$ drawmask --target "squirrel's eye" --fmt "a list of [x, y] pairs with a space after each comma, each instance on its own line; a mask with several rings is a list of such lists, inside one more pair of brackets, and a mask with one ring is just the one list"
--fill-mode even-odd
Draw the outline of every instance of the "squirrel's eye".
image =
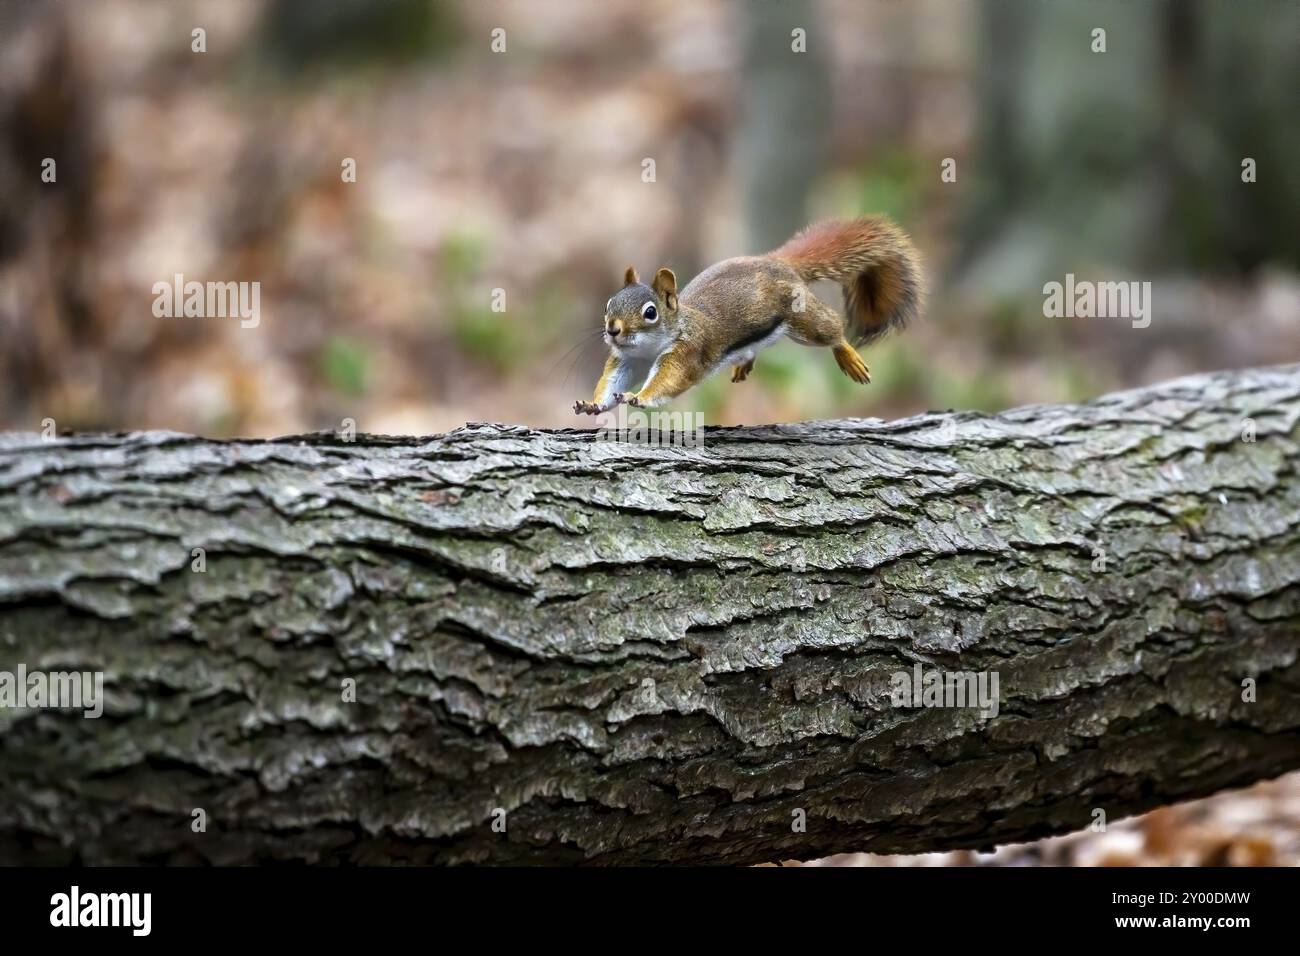
[[656, 322], [658, 317], [656, 308], [654, 303], [646, 303], [642, 309], [642, 315], [648, 323]]

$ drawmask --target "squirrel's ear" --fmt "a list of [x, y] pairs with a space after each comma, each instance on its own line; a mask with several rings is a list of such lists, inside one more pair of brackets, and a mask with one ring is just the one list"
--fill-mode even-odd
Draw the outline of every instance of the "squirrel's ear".
[[641, 281], [633, 265], [629, 265], [626, 270], [624, 278], [626, 286], [638, 284]]
[[669, 268], [660, 268], [657, 273], [652, 284], [653, 291], [662, 296], [669, 309], [675, 310], [677, 306], [677, 286], [674, 273]]

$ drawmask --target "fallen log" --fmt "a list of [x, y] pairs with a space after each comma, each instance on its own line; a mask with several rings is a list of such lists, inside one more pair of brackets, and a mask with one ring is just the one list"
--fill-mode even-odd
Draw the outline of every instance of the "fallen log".
[[597, 440], [593, 432], [476, 425], [427, 439], [317, 434], [267, 441], [214, 441], [170, 433], [0, 437], [0, 672], [100, 673], [103, 715], [46, 706], [0, 706], [0, 862], [753, 863], [852, 851], [915, 852], [1035, 840], [1300, 768], [1300, 365], [1196, 376], [1075, 406], [706, 430], [701, 448]]

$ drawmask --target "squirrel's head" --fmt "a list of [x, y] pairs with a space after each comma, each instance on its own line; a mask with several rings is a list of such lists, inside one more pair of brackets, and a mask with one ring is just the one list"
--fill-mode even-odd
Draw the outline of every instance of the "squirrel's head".
[[651, 285], [641, 284], [634, 268], [629, 266], [625, 272], [625, 286], [608, 301], [604, 321], [604, 340], [617, 353], [630, 357], [655, 358], [671, 345], [678, 318], [678, 297], [674, 273], [666, 268], [659, 269]]

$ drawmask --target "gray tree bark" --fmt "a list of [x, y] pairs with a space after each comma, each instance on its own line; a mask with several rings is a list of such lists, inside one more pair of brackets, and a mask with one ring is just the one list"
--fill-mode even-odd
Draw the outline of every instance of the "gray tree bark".
[[[913, 852], [1035, 839], [1200, 795], [1300, 768], [1300, 365], [1193, 377], [1076, 406], [707, 431], [704, 448], [678, 449], [595, 441], [589, 431], [475, 425], [428, 439], [317, 435], [268, 441], [211, 441], [170, 433], [0, 438], [0, 670], [103, 670], [107, 705], [99, 720], [64, 710], [0, 710], [0, 862], [213, 862], [752, 863], [852, 851]], [[927, 670], [999, 674], [997, 716], [965, 707], [894, 707], [891, 680], [919, 663]]]

